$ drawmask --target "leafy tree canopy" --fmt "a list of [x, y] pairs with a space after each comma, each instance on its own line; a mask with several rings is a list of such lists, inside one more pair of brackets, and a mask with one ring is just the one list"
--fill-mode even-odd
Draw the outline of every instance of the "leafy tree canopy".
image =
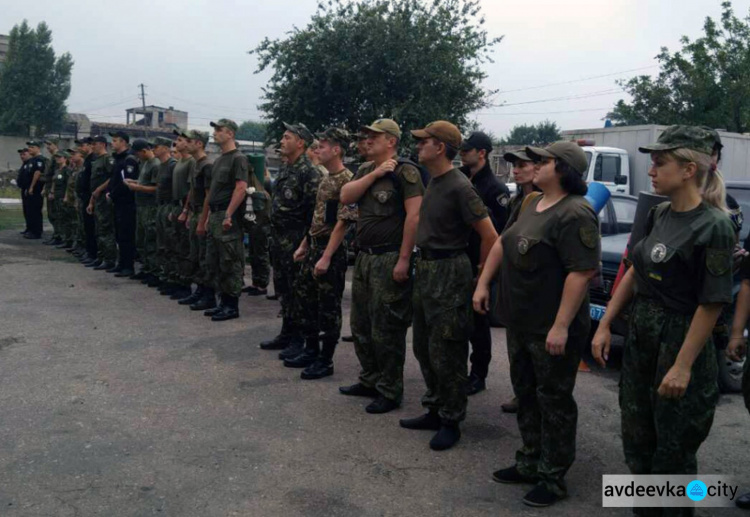
[[535, 125], [517, 125], [512, 128], [508, 136], [500, 142], [504, 145], [531, 145], [538, 146], [548, 144], [562, 139], [561, 131], [555, 122], [546, 120]]
[[262, 122], [254, 121], [246, 121], [241, 123], [236, 134], [236, 138], [240, 140], [246, 140], [258, 142], [261, 142], [265, 141], [267, 132], [267, 124]]

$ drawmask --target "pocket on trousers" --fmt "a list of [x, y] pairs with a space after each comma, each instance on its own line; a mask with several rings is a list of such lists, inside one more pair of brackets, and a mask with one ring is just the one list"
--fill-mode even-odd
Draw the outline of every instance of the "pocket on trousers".
[[240, 251], [239, 249], [242, 243], [235, 234], [230, 234], [228, 235], [221, 235], [218, 240], [220, 243], [220, 267], [223, 273], [227, 273], [231, 272], [235, 266], [241, 259]]

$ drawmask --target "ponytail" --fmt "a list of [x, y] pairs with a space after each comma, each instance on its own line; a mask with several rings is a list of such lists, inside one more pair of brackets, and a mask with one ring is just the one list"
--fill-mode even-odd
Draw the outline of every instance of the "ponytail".
[[719, 169], [717, 168], [708, 171], [705, 184], [703, 188], [702, 195], [704, 201], [711, 205], [728, 213], [728, 208], [726, 204], [726, 190], [723, 176]]
[[703, 201], [712, 206], [728, 213], [726, 202], [726, 191], [722, 174], [718, 169], [711, 167], [711, 157], [707, 154], [686, 148], [679, 148], [672, 151], [667, 151], [676, 161], [684, 163], [695, 163], [697, 168], [696, 177]]

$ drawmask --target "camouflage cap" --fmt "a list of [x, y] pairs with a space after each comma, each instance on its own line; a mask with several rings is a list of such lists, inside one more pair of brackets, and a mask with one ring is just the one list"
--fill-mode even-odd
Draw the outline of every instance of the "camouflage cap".
[[78, 148], [69, 148], [65, 150], [68, 154], [72, 155], [73, 154], [82, 154], [82, 151]]
[[381, 133], [387, 133], [392, 135], [400, 139], [402, 134], [401, 130], [398, 125], [395, 121], [391, 119], [384, 118], [382, 119], [378, 119], [368, 126], [363, 126], [362, 130], [363, 129], [370, 132]]
[[427, 124], [424, 129], [412, 130], [411, 133], [416, 139], [434, 138], [446, 144], [456, 150], [460, 149], [462, 142], [462, 136], [458, 128], [453, 124], [447, 121], [441, 120]]
[[58, 145], [60, 139], [57, 137], [50, 137], [44, 140], [45, 145], [46, 144]]
[[519, 161], [524, 161], [531, 162], [532, 160], [526, 153], [524, 149], [519, 149], [519, 150], [507, 152], [503, 155], [504, 161], [514, 164]]
[[709, 132], [713, 138], [714, 142], [713, 150], [720, 150], [724, 147], [719, 134], [717, 130], [706, 126], [701, 126], [701, 128]]
[[56, 158], [63, 158], [67, 159], [71, 157], [70, 156], [68, 152], [64, 151], [58, 151], [52, 155]]
[[333, 127], [329, 127], [325, 131], [315, 134], [321, 140], [325, 140], [333, 142], [338, 144], [344, 149], [348, 147], [350, 141], [350, 137], [349, 132], [341, 128]]
[[174, 129], [173, 134], [178, 137], [183, 137], [189, 140], [192, 138], [189, 136], [189, 132], [188, 130]]
[[576, 142], [566, 141], [560, 141], [543, 148], [527, 146], [524, 151], [533, 161], [537, 161], [541, 158], [552, 158], [559, 159], [577, 171], [581, 176], [585, 173], [588, 167], [588, 161], [584, 152]]
[[153, 143], [153, 147], [162, 146], [164, 146], [168, 148], [171, 148], [173, 141], [170, 139], [165, 137], [157, 136], [159, 137], [155, 137]]
[[658, 151], [668, 151], [683, 148], [706, 154], [711, 155], [713, 151], [715, 140], [711, 132], [699, 126], [677, 125], [667, 127], [662, 134], [658, 138], [656, 143], [646, 146], [639, 147], [639, 151], [643, 153], [650, 153]]
[[315, 138], [312, 132], [302, 123], [294, 124], [290, 124], [286, 122], [283, 122], [284, 127], [289, 131], [293, 133], [305, 141], [307, 145], [312, 144]]
[[210, 122], [210, 126], [215, 128], [218, 127], [223, 127], [231, 129], [232, 131], [236, 133], [239, 127], [237, 123], [230, 119], [222, 118], [215, 122]]
[[201, 131], [197, 130], [190, 130], [185, 133], [188, 139], [201, 141], [205, 146], [208, 142], [209, 138], [208, 132]]

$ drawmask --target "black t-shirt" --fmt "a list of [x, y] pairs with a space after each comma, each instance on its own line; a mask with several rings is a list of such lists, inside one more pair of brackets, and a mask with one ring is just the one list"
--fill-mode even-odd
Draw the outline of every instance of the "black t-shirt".
[[92, 169], [92, 162], [94, 158], [93, 152], [84, 157], [83, 168], [76, 179], [76, 191], [79, 197], [86, 203], [88, 203], [91, 193], [90, 184]]
[[111, 176], [108, 188], [112, 201], [117, 204], [135, 204], [135, 199], [134, 193], [124, 184], [124, 179], [138, 180], [139, 162], [129, 149], [121, 153], [113, 154], [114, 162], [111, 171]]

